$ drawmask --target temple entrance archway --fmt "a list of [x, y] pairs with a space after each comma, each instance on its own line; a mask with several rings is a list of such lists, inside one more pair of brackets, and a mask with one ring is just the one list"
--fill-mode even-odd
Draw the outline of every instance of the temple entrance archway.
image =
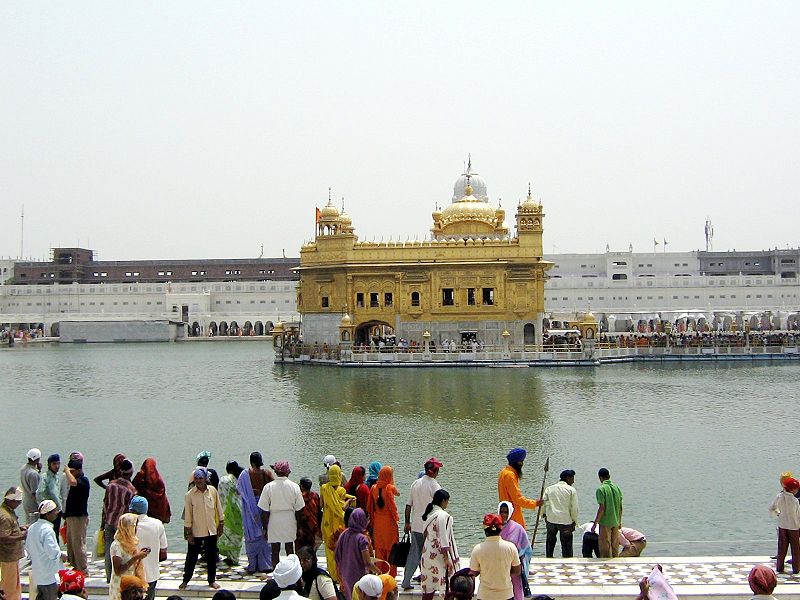
[[531, 323], [525, 323], [523, 331], [523, 343], [526, 345], [530, 345], [535, 344], [535, 326]]
[[394, 346], [395, 340], [395, 336], [394, 329], [388, 323], [381, 321], [370, 321], [360, 325], [356, 328], [355, 339], [355, 344], [375, 347], [379, 347], [382, 341], [384, 346]]

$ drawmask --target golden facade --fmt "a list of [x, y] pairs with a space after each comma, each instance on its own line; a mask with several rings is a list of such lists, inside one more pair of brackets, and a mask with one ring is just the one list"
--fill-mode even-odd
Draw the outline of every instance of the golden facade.
[[546, 271], [553, 265], [542, 258], [543, 209], [530, 195], [517, 206], [514, 236], [505, 226], [505, 210], [490, 206], [483, 182], [470, 168], [456, 184], [453, 201], [442, 210], [434, 210], [431, 240], [404, 242], [370, 242], [358, 240], [350, 217], [330, 202], [317, 213], [316, 240], [301, 247], [297, 305], [302, 318], [303, 342], [334, 345], [342, 341], [364, 344], [388, 333], [421, 347], [426, 337], [439, 348], [446, 341], [500, 345], [505, 339], [513, 344], [540, 344]]

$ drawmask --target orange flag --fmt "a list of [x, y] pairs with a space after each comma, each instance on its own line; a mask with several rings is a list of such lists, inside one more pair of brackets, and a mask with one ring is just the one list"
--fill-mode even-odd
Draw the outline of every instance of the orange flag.
[[321, 221], [321, 212], [319, 208], [317, 206], [315, 209], [315, 222], [318, 223]]

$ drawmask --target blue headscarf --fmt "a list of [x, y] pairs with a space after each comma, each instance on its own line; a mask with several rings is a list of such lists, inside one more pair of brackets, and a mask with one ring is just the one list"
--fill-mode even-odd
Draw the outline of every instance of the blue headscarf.
[[366, 484], [370, 487], [376, 483], [378, 479], [379, 472], [382, 467], [382, 463], [376, 461], [372, 461], [369, 466], [369, 473], [366, 479]]

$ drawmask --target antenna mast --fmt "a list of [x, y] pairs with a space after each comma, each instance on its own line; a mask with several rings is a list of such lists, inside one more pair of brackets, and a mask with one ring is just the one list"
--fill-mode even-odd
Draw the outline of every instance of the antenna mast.
[[24, 203], [21, 208], [21, 225], [20, 248], [20, 259], [22, 259], [24, 255]]

